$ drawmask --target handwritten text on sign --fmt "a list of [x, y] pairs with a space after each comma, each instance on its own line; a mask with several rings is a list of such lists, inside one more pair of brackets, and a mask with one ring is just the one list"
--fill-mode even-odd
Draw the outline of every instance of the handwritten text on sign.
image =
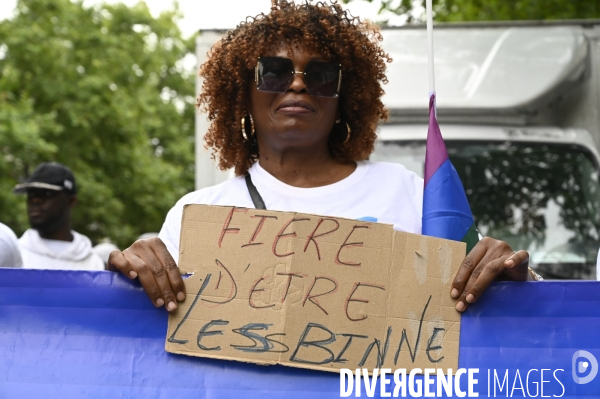
[[183, 212], [179, 267], [194, 274], [186, 280], [187, 298], [170, 317], [166, 348], [169, 352], [208, 357], [336, 371], [342, 368], [458, 368], [460, 317], [449, 294], [452, 279], [465, 253], [464, 244], [396, 231], [389, 225], [305, 214], [203, 205], [187, 205]]

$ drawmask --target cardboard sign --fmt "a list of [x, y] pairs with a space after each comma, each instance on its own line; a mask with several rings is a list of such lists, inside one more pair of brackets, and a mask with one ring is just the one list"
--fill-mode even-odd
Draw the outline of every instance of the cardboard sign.
[[165, 350], [173, 353], [267, 364], [277, 364], [337, 372], [341, 368], [427, 368], [458, 369], [460, 317], [449, 294], [453, 277], [464, 256], [465, 246], [461, 243], [395, 231], [390, 225], [306, 214], [203, 205], [187, 205], [184, 210], [181, 234], [179, 267], [192, 275], [185, 279], [187, 298], [170, 316]]

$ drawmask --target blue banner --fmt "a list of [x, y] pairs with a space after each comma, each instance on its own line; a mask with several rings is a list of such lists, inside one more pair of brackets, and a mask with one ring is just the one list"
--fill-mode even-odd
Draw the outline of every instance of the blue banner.
[[[286, 398], [340, 398], [340, 374], [304, 370], [280, 366], [265, 366], [168, 354], [164, 349], [168, 314], [162, 309], [154, 308], [139, 285], [115, 273], [0, 269], [0, 398]], [[597, 372], [600, 355], [600, 282], [545, 282], [540, 283], [495, 283], [478, 304], [469, 308], [462, 318], [459, 364], [465, 371], [451, 397], [460, 397], [462, 391], [468, 397], [468, 376], [472, 377], [472, 391], [482, 397], [529, 397], [600, 398], [600, 377]], [[425, 397], [425, 379], [420, 375], [415, 381], [406, 381], [407, 397]], [[374, 397], [393, 395], [395, 385], [393, 376], [383, 395], [378, 385], [374, 391]], [[436, 378], [427, 389], [436, 394]], [[363, 384], [360, 397], [369, 397]], [[354, 385], [350, 397], [358, 396]]]

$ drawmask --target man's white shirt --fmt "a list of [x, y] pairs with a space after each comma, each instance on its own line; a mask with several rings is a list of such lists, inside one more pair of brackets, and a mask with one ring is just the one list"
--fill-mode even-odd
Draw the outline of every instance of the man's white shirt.
[[101, 258], [92, 251], [91, 243], [88, 237], [73, 231], [72, 232], [74, 238], [71, 242], [56, 240], [49, 240], [40, 237], [36, 229], [28, 229], [19, 240], [19, 244], [23, 260], [24, 268], [37, 269], [76, 270], [105, 270], [104, 263]]

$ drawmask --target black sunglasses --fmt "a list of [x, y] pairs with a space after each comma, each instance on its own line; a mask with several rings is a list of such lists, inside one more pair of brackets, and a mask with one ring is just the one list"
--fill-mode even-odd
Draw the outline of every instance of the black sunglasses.
[[341, 84], [341, 65], [333, 62], [317, 61], [310, 61], [306, 66], [304, 72], [295, 71], [292, 60], [288, 58], [276, 57], [259, 57], [255, 70], [255, 78], [257, 90], [265, 92], [283, 93], [287, 91], [291, 84], [296, 73], [302, 73], [307, 93], [312, 96], [329, 97], [338, 97]]

